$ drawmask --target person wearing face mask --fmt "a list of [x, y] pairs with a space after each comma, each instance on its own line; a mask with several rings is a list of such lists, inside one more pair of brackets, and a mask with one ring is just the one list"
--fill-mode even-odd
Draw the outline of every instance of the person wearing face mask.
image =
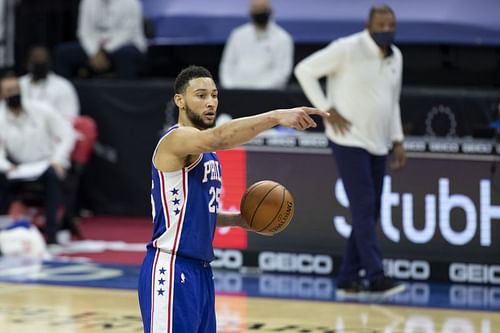
[[[5, 214], [12, 198], [12, 193], [16, 192], [26, 184], [32, 182], [40, 183], [44, 187], [46, 235], [48, 244], [56, 244], [57, 222], [57, 210], [63, 202], [62, 193], [62, 184], [69, 166], [69, 158], [75, 142], [76, 135], [69, 121], [62, 117], [46, 103], [25, 101], [22, 95], [17, 75], [9, 73], [0, 80], [0, 94], [5, 103], [0, 103], [0, 215]], [[32, 167], [28, 174], [14, 176], [15, 172], [22, 168], [26, 171], [28, 164]], [[33, 165], [41, 166], [39, 172], [33, 171]]]
[[80, 105], [77, 93], [72, 83], [65, 78], [56, 74], [52, 71], [50, 55], [48, 49], [42, 46], [34, 46], [29, 53], [27, 64], [28, 73], [20, 78], [21, 93], [27, 101], [40, 101], [48, 104], [56, 110], [63, 116], [69, 120], [73, 120], [80, 112]]
[[[314, 106], [323, 111], [329, 111], [329, 116], [324, 118], [326, 133], [336, 162], [338, 175], [342, 180], [349, 202], [349, 207], [351, 214], [351, 229], [337, 281], [337, 296], [342, 297], [376, 294], [389, 295], [403, 291], [406, 287], [385, 276], [382, 261], [382, 256], [376, 235], [376, 226], [380, 216], [380, 209], [383, 181], [386, 171], [386, 159], [392, 151], [392, 159], [390, 165], [393, 169], [399, 169], [406, 164], [399, 100], [402, 82], [402, 53], [393, 43], [396, 27], [395, 13], [388, 5], [377, 5], [372, 7], [364, 30], [354, 34], [334, 41], [326, 47], [312, 54], [297, 64], [295, 74], [305, 94]], [[323, 91], [319, 80], [326, 76], [326, 95]]]
[[219, 75], [221, 86], [227, 89], [282, 89], [286, 87], [293, 68], [294, 47], [293, 40], [289, 33], [275, 23], [271, 18], [272, 12], [270, 0], [250, 0], [250, 12], [251, 22], [245, 24], [234, 29], [231, 33], [224, 48], [219, 70]]

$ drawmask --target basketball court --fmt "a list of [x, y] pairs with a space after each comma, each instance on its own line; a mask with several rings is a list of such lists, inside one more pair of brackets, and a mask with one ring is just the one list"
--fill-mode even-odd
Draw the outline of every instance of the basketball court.
[[[337, 299], [335, 295], [335, 281], [333, 277], [298, 274], [280, 274], [261, 272], [250, 269], [228, 270], [214, 269], [217, 300], [218, 332], [234, 333], [238, 332], [367, 333], [390, 332], [399, 333], [489, 333], [500, 332], [500, 287], [488, 286], [419, 282], [411, 282], [404, 293], [388, 298], [349, 300]], [[0, 333], [28, 332], [43, 333], [143, 332], [137, 300], [136, 287], [140, 263], [144, 247], [138, 240], [148, 234], [149, 224], [132, 224], [119, 233], [107, 233], [105, 219], [97, 223], [83, 222], [82, 227], [87, 240], [70, 244], [63, 252], [51, 259], [43, 262], [23, 259], [4, 259], [0, 261]]]
[[[466, 333], [479, 332], [484, 333], [497, 332], [500, 325], [500, 314], [490, 311], [479, 311], [444, 309], [434, 309], [426, 307], [400, 306], [373, 304], [357, 304], [329, 301], [310, 301], [294, 299], [264, 298], [251, 296], [218, 294], [217, 299], [218, 332], [234, 333], [241, 332], [348, 332], [356, 333], [395, 332], [455, 332]], [[135, 291], [98, 288], [66, 287], [31, 284], [7, 284], [1, 283], [0, 325], [2, 332], [23, 332], [54, 333], [79, 332], [83, 333], [104, 332], [142, 332], [142, 324], [137, 307]]]

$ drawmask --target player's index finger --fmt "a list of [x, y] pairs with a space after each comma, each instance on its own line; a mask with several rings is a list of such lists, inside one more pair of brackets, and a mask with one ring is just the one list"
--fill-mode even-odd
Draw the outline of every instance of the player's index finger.
[[316, 108], [310, 107], [303, 107], [304, 111], [308, 114], [311, 115], [318, 115], [324, 117], [330, 116], [329, 115], [329, 113], [325, 111], [322, 111]]

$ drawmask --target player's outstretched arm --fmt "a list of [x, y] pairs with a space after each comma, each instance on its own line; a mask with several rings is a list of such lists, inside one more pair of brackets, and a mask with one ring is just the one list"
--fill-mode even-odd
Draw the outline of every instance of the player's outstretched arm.
[[236, 226], [241, 227], [245, 229], [249, 229], [249, 225], [241, 215], [240, 212], [219, 212], [217, 215], [217, 227], [223, 227]]
[[168, 147], [170, 153], [179, 156], [193, 155], [213, 151], [228, 149], [241, 145], [249, 141], [262, 132], [278, 125], [301, 130], [317, 126], [315, 122], [310, 116], [315, 115], [326, 116], [326, 113], [314, 108], [306, 107], [296, 107], [298, 108], [274, 110], [257, 115], [235, 119], [215, 128], [204, 130], [200, 130], [190, 127], [182, 127], [172, 133]]

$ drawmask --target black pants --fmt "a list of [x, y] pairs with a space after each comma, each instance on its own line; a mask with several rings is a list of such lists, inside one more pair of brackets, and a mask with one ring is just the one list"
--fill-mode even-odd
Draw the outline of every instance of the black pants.
[[23, 198], [23, 194], [30, 192], [39, 196], [45, 209], [45, 231], [48, 243], [56, 243], [56, 234], [58, 229], [57, 212], [58, 208], [62, 206], [62, 183], [53, 168], [49, 167], [38, 179], [29, 181], [17, 180], [8, 180], [4, 174], [0, 174], [0, 214], [5, 214], [13, 200], [17, 198]]
[[[71, 78], [79, 68], [88, 67], [89, 58], [80, 43], [76, 41], [62, 44], [57, 47], [55, 53], [56, 62], [55, 65], [55, 72], [58, 74], [67, 78]], [[113, 52], [107, 54], [114, 70], [115, 70], [115, 79], [133, 79], [137, 78], [139, 70], [144, 63], [145, 57], [134, 45], [126, 45]]]
[[364, 268], [367, 280], [373, 280], [384, 274], [382, 261], [383, 259], [376, 235], [376, 227], [380, 214], [381, 198], [386, 167], [386, 156], [373, 155], [361, 148], [344, 146], [331, 143], [332, 152], [349, 201], [349, 207], [352, 218], [352, 226], [351, 233], [348, 239], [337, 281], [341, 283], [359, 280], [359, 271]]

